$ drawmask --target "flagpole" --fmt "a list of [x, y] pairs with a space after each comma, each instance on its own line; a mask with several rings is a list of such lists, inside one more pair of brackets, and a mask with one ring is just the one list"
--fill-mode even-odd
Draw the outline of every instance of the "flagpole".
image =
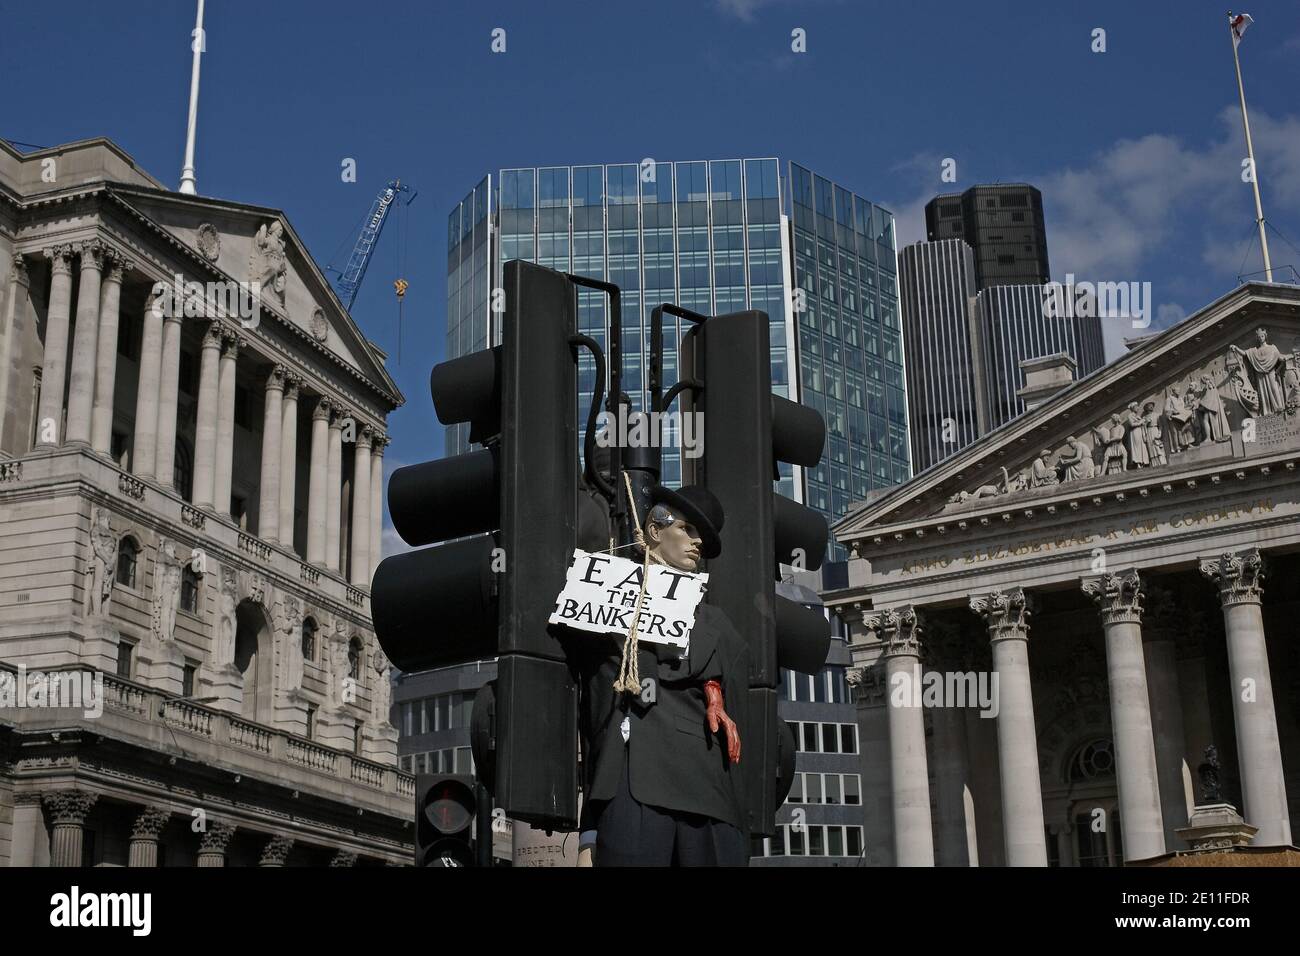
[[196, 194], [196, 184], [194, 163], [201, 57], [205, 44], [203, 29], [204, 0], [198, 0], [196, 25], [192, 41], [192, 71], [184, 164], [179, 187], [180, 192], [186, 194]]
[[1242, 114], [1245, 138], [1248, 154], [1256, 213], [1256, 219], [1261, 247], [1266, 281], [1271, 283], [1273, 279], [1265, 228], [1265, 223], [1258, 181], [1259, 176], [1254, 156], [1238, 50], [1239, 40], [1234, 31], [1232, 23], [1232, 13], [1229, 12], [1230, 37], [1232, 41], [1237, 80]]

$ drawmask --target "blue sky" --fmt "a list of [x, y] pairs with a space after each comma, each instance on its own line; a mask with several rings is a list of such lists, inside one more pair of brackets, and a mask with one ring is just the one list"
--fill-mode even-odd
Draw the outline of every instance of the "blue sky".
[[[382, 183], [397, 175], [420, 189], [409, 216], [404, 273], [409, 282], [400, 366], [396, 356], [396, 233], [385, 235], [353, 312], [366, 334], [390, 352], [390, 366], [409, 402], [392, 417], [391, 464], [440, 455], [443, 441], [427, 389], [429, 368], [443, 357], [446, 213], [485, 172], [504, 166], [777, 155], [804, 163], [896, 211], [900, 244], [923, 238], [920, 209], [932, 195], [981, 182], [1028, 180], [1043, 189], [1053, 276], [1150, 283], [1160, 325], [1190, 313], [1236, 285], [1238, 273], [1261, 269], [1249, 186], [1241, 181], [1242, 137], [1224, 3], [1205, 0], [1122, 2], [858, 2], [830, 0], [677, 0], [591, 2], [208, 0], [197, 162], [199, 193], [282, 208], [323, 265], [346, 242]], [[62, 0], [54, 17], [46, 5], [0, 1], [0, 52], [9, 82], [0, 136], [41, 146], [101, 135], [114, 139], [158, 179], [174, 185], [182, 162], [194, 4], [188, 0]], [[1288, 239], [1300, 246], [1300, 11], [1292, 0], [1249, 0], [1253, 24], [1240, 47], [1266, 215]], [[1273, 264], [1300, 267], [1300, 253], [1271, 234]], [[342, 183], [339, 166], [346, 156], [358, 160], [358, 183]], [[944, 158], [956, 159], [957, 183], [939, 180]], [[806, 32], [807, 53], [791, 52], [791, 31]], [[506, 30], [506, 52], [491, 52], [493, 29]], [[1096, 28], [1105, 29], [1106, 52], [1091, 51]]]

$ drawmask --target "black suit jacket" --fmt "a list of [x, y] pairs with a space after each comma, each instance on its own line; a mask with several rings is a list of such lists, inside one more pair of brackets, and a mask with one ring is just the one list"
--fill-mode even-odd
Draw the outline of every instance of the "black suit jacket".
[[[620, 666], [623, 638], [556, 628], [580, 687], [580, 726], [583, 740], [585, 791], [588, 802], [613, 798], [627, 759], [631, 794], [638, 802], [669, 810], [698, 814], [732, 824], [746, 831], [742, 766], [728, 764], [725, 734], [708, 732], [704, 683], [711, 678], [722, 683], [726, 713], [741, 727], [748, 695], [748, 647], [722, 611], [702, 603], [698, 608], [686, 660], [675, 659], [656, 645], [640, 645], [638, 663], [643, 689], [647, 678], [654, 679], [653, 693], [625, 694], [612, 689]], [[620, 728], [624, 715], [630, 719], [630, 737], [625, 746]]]

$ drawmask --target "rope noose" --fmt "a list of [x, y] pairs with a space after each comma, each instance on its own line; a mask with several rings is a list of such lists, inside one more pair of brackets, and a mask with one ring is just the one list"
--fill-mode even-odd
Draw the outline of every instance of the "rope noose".
[[632, 624], [623, 646], [618, 677], [612, 687], [617, 691], [631, 693], [640, 693], [637, 645], [637, 633], [644, 598], [648, 583], [648, 572], [652, 556], [645, 538], [637, 510], [629, 476], [625, 471], [623, 475], [632, 512], [635, 537], [644, 554], [640, 589], [634, 609]]

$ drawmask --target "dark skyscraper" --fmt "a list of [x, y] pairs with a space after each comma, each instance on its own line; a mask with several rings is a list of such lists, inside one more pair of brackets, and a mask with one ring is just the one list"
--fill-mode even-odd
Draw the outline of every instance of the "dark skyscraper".
[[1049, 281], [1049, 265], [1041, 193], [1029, 184], [976, 185], [959, 194], [940, 194], [925, 206], [927, 239], [932, 242], [956, 238], [964, 240], [974, 251], [977, 292], [992, 286], [1041, 284]]

